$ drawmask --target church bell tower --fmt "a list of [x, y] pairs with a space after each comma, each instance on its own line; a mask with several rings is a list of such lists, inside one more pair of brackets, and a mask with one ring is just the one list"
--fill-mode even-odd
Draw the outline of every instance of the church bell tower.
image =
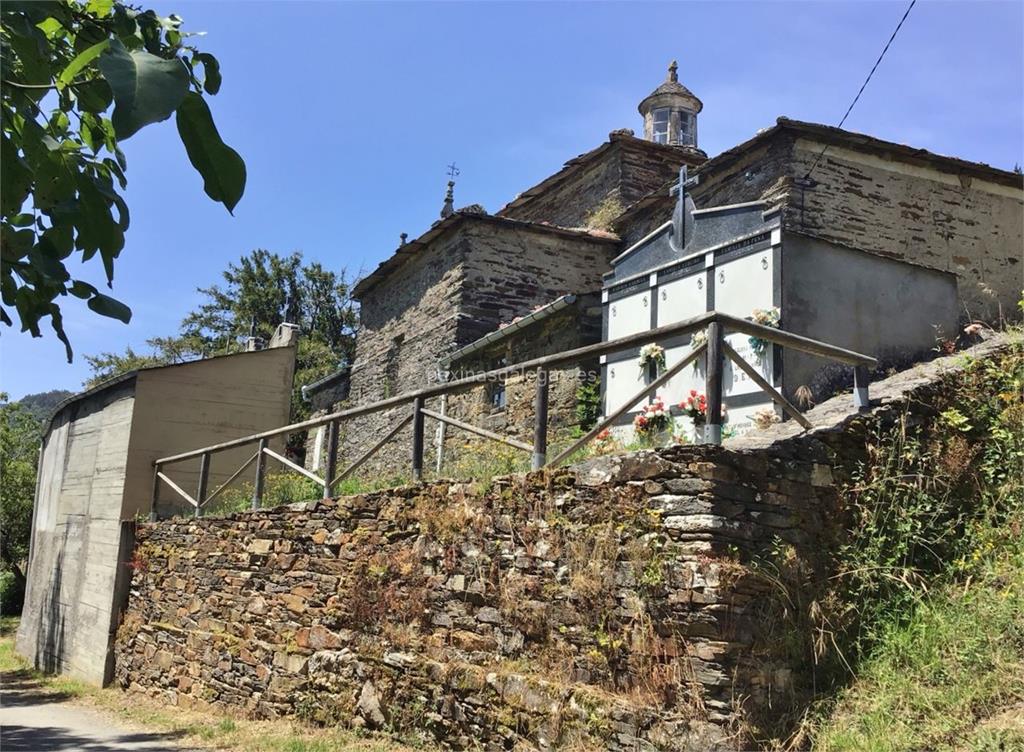
[[678, 64], [673, 60], [669, 66], [666, 80], [640, 103], [638, 109], [644, 120], [644, 139], [657, 143], [679, 146], [699, 151], [697, 137], [697, 114], [702, 110], [703, 104], [696, 96], [678, 81]]

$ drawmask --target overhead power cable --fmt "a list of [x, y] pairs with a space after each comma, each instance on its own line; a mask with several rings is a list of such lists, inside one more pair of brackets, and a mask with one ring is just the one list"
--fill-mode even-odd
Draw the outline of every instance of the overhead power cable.
[[[841, 129], [845, 123], [852, 110], [858, 101], [901, 28], [915, 4], [917, 0], [911, 0], [902, 17], [878, 57], [856, 95], [853, 99], [837, 127]], [[804, 179], [808, 179], [828, 149], [828, 144], [826, 144], [804, 177]]]

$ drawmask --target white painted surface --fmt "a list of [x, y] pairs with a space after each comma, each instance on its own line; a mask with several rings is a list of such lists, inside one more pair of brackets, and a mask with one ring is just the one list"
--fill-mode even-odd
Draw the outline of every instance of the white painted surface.
[[[608, 364], [607, 371], [606, 402], [606, 414], [615, 411], [624, 404], [629, 398], [644, 386], [644, 374], [637, 359], [631, 359]], [[647, 400], [640, 400], [632, 406], [630, 410], [639, 410]]]
[[[774, 301], [773, 276], [773, 259], [770, 249], [717, 265], [714, 271], [715, 299], [715, 310], [741, 318], [749, 318], [756, 309], [770, 309]], [[772, 348], [768, 347], [763, 357], [759, 358], [754, 354], [748, 335], [733, 333], [726, 337], [727, 341], [747, 363], [755, 367], [767, 381], [772, 382], [773, 359]], [[759, 388], [746, 374], [727, 359], [725, 365], [723, 377], [723, 392], [726, 397], [760, 392]]]
[[608, 333], [608, 339], [613, 340], [646, 330], [650, 328], [650, 297], [652, 293], [648, 288], [643, 291], [623, 298], [609, 304]]
[[663, 326], [705, 313], [707, 308], [706, 303], [707, 296], [704, 281], [706, 273], [703, 269], [694, 274], [660, 285], [657, 291], [658, 297], [658, 310], [657, 323], [659, 327]]

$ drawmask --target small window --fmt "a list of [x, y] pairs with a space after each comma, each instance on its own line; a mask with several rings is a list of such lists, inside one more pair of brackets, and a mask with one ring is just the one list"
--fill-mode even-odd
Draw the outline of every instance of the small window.
[[676, 143], [680, 145], [695, 145], [695, 119], [692, 113], [681, 109], [678, 113], [678, 119], [679, 125]]
[[[492, 411], [497, 411], [504, 410], [507, 404], [506, 393], [505, 377], [501, 377], [497, 379], [490, 379], [486, 382], [485, 399], [488, 406]], [[501, 357], [489, 365], [490, 370], [505, 367], [508, 363], [507, 357]]]
[[487, 392], [489, 404], [492, 410], [498, 411], [506, 409], [506, 390], [504, 381], [498, 381], [489, 383]]
[[654, 109], [653, 118], [653, 127], [652, 138], [655, 143], [668, 143], [669, 139], [669, 133], [670, 111], [666, 108]]

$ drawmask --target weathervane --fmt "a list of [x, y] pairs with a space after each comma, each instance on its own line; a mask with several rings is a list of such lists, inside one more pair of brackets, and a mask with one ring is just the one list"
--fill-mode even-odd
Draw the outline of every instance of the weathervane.
[[457, 168], [455, 161], [447, 166], [448, 170], [447, 174], [451, 180], [460, 175], [460, 170], [461, 169]]

